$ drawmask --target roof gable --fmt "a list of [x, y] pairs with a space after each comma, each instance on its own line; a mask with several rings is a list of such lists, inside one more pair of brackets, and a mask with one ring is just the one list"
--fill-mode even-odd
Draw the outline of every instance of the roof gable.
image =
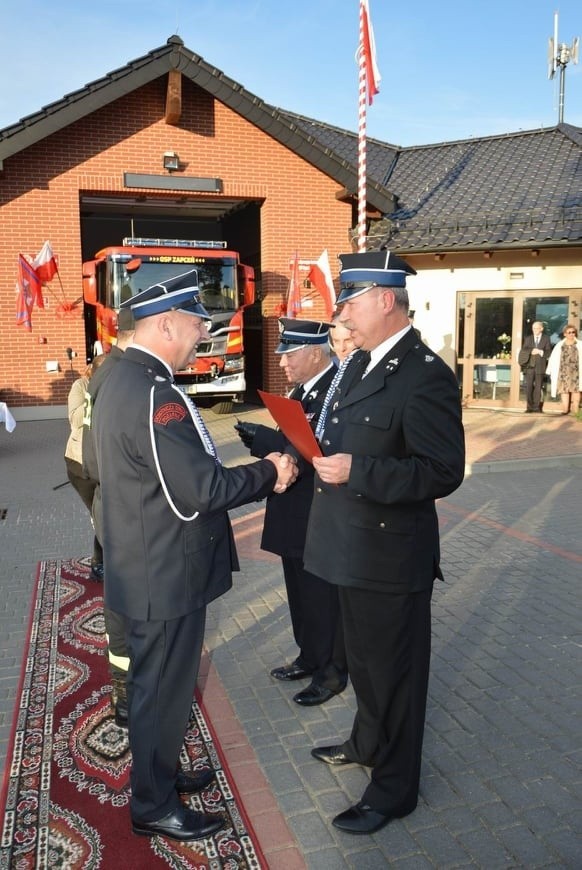
[[[357, 191], [357, 170], [355, 165], [321, 143], [288, 115], [269, 105], [200, 57], [187, 49], [179, 37], [171, 36], [165, 45], [45, 107], [39, 111], [0, 131], [0, 162], [138, 88], [172, 71], [176, 70], [289, 149], [332, 178], [348, 191]], [[393, 210], [395, 203], [390, 192], [372, 179], [368, 179], [368, 202], [383, 213]]]

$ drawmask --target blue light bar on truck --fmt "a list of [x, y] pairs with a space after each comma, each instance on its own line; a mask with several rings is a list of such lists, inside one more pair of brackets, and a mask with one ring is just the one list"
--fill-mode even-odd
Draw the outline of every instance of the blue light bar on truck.
[[226, 249], [227, 245], [226, 241], [208, 240], [193, 240], [171, 239], [137, 238], [128, 238], [123, 238], [123, 245], [137, 247], [176, 247], [189, 248], [212, 249]]

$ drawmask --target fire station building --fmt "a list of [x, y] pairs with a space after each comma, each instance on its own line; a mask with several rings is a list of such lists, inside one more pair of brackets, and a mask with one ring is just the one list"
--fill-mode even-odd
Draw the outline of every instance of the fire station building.
[[[291, 262], [297, 251], [302, 263], [316, 261], [327, 248], [334, 280], [338, 273], [337, 254], [353, 250], [357, 215], [357, 134], [270, 106], [172, 37], [167, 43], [0, 131], [0, 397], [19, 420], [65, 416], [70, 383], [84, 371], [87, 354], [81, 266], [105, 246], [120, 245], [125, 237], [222, 240], [256, 271], [257, 301], [245, 314], [245, 346], [249, 387], [281, 392], [285, 385], [273, 353], [278, 337], [277, 319], [287, 296]], [[378, 140], [368, 140], [367, 220], [369, 248], [385, 247], [405, 257], [419, 273], [408, 281], [410, 301], [423, 340], [455, 370], [465, 405], [524, 408], [524, 384], [516, 355], [534, 320], [541, 320], [554, 343], [568, 322], [579, 328], [582, 296], [582, 129], [559, 123], [557, 127], [404, 149]], [[15, 323], [18, 254], [34, 255], [48, 239], [58, 259], [59, 273], [43, 290], [44, 308], [33, 308], [31, 331]], [[305, 281], [302, 317], [324, 318], [323, 301]]]

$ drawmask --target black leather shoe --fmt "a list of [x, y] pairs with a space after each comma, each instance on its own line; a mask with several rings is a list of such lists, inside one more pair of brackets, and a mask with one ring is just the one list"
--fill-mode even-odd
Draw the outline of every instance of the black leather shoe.
[[385, 815], [373, 809], [361, 801], [359, 803], [333, 818], [332, 824], [337, 828], [345, 832], [353, 834], [371, 834], [379, 830], [396, 816], [390, 815]]
[[304, 706], [313, 706], [322, 704], [334, 697], [335, 693], [324, 687], [312, 682], [307, 688], [299, 692], [293, 696], [293, 700], [298, 704]]
[[176, 789], [178, 793], [186, 795], [196, 793], [207, 787], [215, 778], [215, 771], [209, 768], [198, 771], [187, 773], [183, 771], [178, 772], [176, 780]]
[[142, 822], [132, 819], [132, 829], [135, 834], [149, 836], [161, 835], [176, 840], [183, 841], [203, 839], [213, 834], [225, 825], [225, 818], [221, 815], [217, 816], [200, 813], [183, 807], [179, 807], [171, 813], [158, 820], [149, 822]]
[[331, 765], [343, 765], [356, 763], [347, 756], [340, 745], [334, 745], [332, 746], [315, 747], [311, 751], [311, 755], [318, 760]]
[[313, 671], [307, 670], [295, 662], [292, 663], [292, 664], [275, 668], [270, 672], [271, 676], [278, 680], [285, 681], [293, 681], [310, 677]]
[[114, 708], [114, 714], [115, 724], [119, 727], [124, 729], [128, 729], [128, 712], [127, 703], [125, 703], [120, 700], [118, 700]]

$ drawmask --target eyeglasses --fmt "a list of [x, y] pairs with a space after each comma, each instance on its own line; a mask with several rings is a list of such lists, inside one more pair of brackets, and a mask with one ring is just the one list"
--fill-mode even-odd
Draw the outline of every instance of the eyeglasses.
[[575, 330], [566, 330], [565, 332], [566, 336], [568, 334], [576, 334]]

